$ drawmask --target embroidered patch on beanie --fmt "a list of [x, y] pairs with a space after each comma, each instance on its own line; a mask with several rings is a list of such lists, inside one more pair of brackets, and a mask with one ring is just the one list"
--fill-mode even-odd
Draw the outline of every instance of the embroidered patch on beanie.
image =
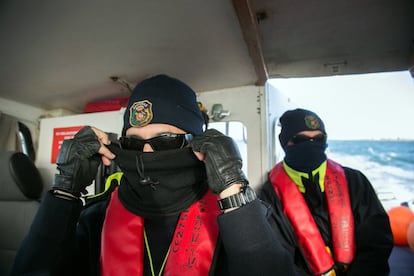
[[139, 101], [132, 104], [130, 108], [130, 112], [129, 123], [132, 127], [141, 127], [146, 125], [150, 123], [153, 117], [152, 108], [152, 104], [151, 102], [147, 100], [142, 100], [144, 101]]
[[305, 125], [311, 130], [315, 130], [319, 129], [321, 124], [320, 123], [320, 119], [319, 119], [313, 115], [306, 115], [304, 119]]

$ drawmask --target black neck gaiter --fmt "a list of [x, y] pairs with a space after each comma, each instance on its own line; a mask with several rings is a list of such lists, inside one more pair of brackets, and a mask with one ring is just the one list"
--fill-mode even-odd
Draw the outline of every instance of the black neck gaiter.
[[309, 141], [301, 143], [287, 146], [285, 150], [285, 156], [284, 160], [287, 164], [291, 168], [298, 171], [307, 173], [311, 172], [320, 166], [320, 164], [326, 160], [325, 150], [327, 146], [325, 143], [320, 143], [312, 141]]
[[140, 216], [147, 217], [168, 216], [180, 213], [201, 197], [208, 188], [206, 178], [204, 163], [198, 160], [191, 148], [151, 152], [143, 152], [119, 149], [115, 146], [110, 145], [109, 148], [117, 156], [114, 160], [124, 174], [119, 189], [119, 198], [123, 205], [130, 211]]

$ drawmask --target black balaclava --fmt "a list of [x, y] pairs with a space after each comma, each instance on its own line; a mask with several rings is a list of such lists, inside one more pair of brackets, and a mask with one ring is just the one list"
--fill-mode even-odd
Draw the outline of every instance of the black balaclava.
[[313, 141], [309, 141], [293, 145], [287, 145], [289, 140], [298, 133], [302, 131], [315, 130], [319, 130], [326, 135], [325, 127], [324, 124], [317, 114], [311, 111], [303, 109], [297, 109], [293, 110], [290, 110], [284, 113], [280, 118], [281, 130], [279, 137], [280, 142], [285, 152], [285, 156], [284, 160], [288, 166], [298, 171], [308, 173], [319, 167], [327, 158], [325, 152], [327, 146], [326, 143], [317, 142]]
[[204, 194], [208, 187], [206, 180], [206, 176], [204, 163], [198, 160], [191, 148], [187, 148], [152, 152], [144, 152], [120, 149], [120, 148], [110, 144], [109, 148], [117, 156], [114, 160], [124, 174], [119, 190], [119, 198], [123, 205], [130, 211], [138, 215], [146, 217], [167, 216], [178, 214], [187, 208]]
[[296, 145], [291, 145], [286, 147], [285, 152], [285, 156], [284, 160], [288, 166], [296, 170], [301, 172], [310, 173], [321, 165], [326, 159], [325, 149], [327, 144], [319, 142], [308, 142], [304, 142]]

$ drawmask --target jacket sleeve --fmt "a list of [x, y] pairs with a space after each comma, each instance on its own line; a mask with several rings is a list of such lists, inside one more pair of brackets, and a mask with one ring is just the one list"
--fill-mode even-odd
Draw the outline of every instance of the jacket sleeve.
[[388, 275], [389, 271], [388, 259], [391, 253], [393, 245], [393, 239], [388, 216], [369, 181], [361, 172], [348, 168], [344, 168], [346, 176], [349, 186], [350, 198], [354, 216], [355, 231], [356, 253], [354, 260], [350, 266], [347, 275]]
[[54, 197], [50, 192], [46, 192], [41, 204], [28, 233], [22, 243], [16, 255], [11, 275], [69, 275], [72, 266], [71, 262], [75, 248], [76, 225], [82, 208], [81, 201], [70, 201]]
[[218, 220], [223, 244], [228, 258], [230, 273], [232, 275], [296, 275], [293, 255], [283, 246], [277, 233], [270, 226], [268, 219], [268, 209], [262, 204], [260, 200], [256, 200], [234, 211], [220, 215]]

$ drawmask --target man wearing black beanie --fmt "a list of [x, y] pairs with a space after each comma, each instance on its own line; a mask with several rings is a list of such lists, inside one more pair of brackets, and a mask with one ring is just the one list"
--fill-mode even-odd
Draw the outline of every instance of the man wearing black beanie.
[[[107, 133], [92, 127], [86, 127], [79, 131], [73, 139], [63, 141], [57, 162], [57, 173], [51, 190], [45, 196], [33, 224], [16, 257], [12, 275], [152, 275], [249, 275], [296, 275], [293, 255], [282, 245], [280, 233], [271, 229], [270, 208], [257, 199], [242, 171], [242, 161], [237, 147], [232, 139], [213, 129], [203, 131], [204, 119], [199, 109], [194, 91], [183, 82], [165, 75], [157, 75], [143, 81], [136, 86], [130, 98], [125, 112], [122, 136], [119, 141], [109, 141]], [[114, 161], [121, 171], [110, 176], [107, 181], [107, 190], [102, 194], [86, 199], [86, 206], [82, 206], [81, 195], [94, 178], [100, 161], [107, 165]]]
[[369, 181], [360, 171], [345, 167], [327, 158], [325, 151], [327, 147], [327, 135], [324, 124], [318, 115], [311, 111], [303, 109], [296, 109], [285, 112], [280, 118], [281, 131], [279, 137], [279, 141], [285, 152], [284, 160], [276, 165], [269, 173], [268, 181], [262, 187], [259, 197], [268, 202], [274, 207], [274, 228], [284, 233], [284, 239], [296, 256], [295, 261], [297, 267], [303, 275], [389, 275], [388, 258], [391, 252], [393, 245], [392, 235], [387, 214], [378, 199]]

